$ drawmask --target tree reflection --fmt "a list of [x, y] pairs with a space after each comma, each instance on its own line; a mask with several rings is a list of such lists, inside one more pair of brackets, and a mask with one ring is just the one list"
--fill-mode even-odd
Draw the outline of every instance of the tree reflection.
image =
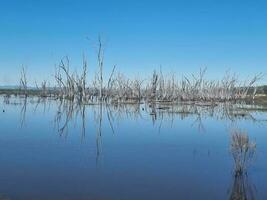
[[103, 114], [103, 106], [102, 102], [100, 102], [98, 110], [98, 114], [96, 120], [96, 124], [98, 125], [96, 133], [96, 162], [98, 163], [100, 155], [101, 155], [102, 151], [102, 122], [103, 118], [102, 120]]
[[12, 199], [7, 196], [3, 194], [0, 194], [0, 200], [10, 200]]
[[[255, 106], [251, 106], [244, 104], [232, 104], [228, 103], [214, 104], [202, 104], [194, 102], [185, 102], [174, 105], [175, 104], [162, 104], [158, 103], [142, 104], [138, 103], [134, 104], [114, 104], [106, 102], [103, 102], [96, 105], [86, 105], [79, 102], [76, 102], [60, 99], [56, 101], [55, 100], [39, 98], [35, 101], [31, 100], [30, 102], [35, 104], [34, 109], [34, 113], [41, 104], [43, 107], [43, 113], [47, 112], [47, 103], [48, 105], [48, 111], [52, 102], [52, 105], [55, 101], [57, 105], [57, 110], [54, 118], [55, 126], [60, 136], [68, 136], [68, 125], [71, 121], [75, 121], [77, 118], [81, 118], [81, 133], [82, 141], [84, 140], [86, 131], [85, 132], [86, 112], [87, 108], [90, 108], [99, 106], [98, 112], [94, 112], [95, 123], [98, 123], [98, 138], [101, 133], [99, 126], [101, 126], [103, 118], [103, 110], [106, 110], [106, 118], [110, 127], [111, 133], [115, 133], [114, 123], [125, 119], [136, 120], [140, 119], [145, 121], [147, 116], [150, 116], [153, 125], [158, 124], [158, 132], [161, 131], [163, 120], [171, 120], [171, 127], [176, 119], [183, 120], [187, 119], [187, 120], [192, 121], [192, 127], [196, 127], [199, 132], [205, 132], [205, 127], [204, 120], [208, 118], [212, 118], [216, 120], [227, 120], [233, 123], [242, 120], [250, 121], [254, 123], [265, 124], [267, 121], [266, 119], [258, 119], [254, 117], [253, 113], [260, 112], [262, 108]], [[27, 104], [29, 104], [29, 97], [22, 98], [20, 117], [21, 115], [21, 127], [25, 124], [26, 113], [27, 109]], [[4, 97], [4, 103], [11, 104], [10, 97], [8, 101]]]
[[21, 118], [20, 123], [20, 124], [22, 128], [25, 124], [25, 122], [27, 107], [27, 97], [26, 95], [23, 99], [22, 106], [20, 113]]
[[[96, 162], [98, 163], [103, 151], [103, 125], [105, 121], [109, 124], [110, 132], [115, 135], [116, 127], [114, 124], [126, 119], [137, 120], [150, 120], [154, 126], [158, 121], [158, 132], [160, 132], [164, 120], [171, 120], [173, 125], [175, 119], [186, 120], [192, 120], [192, 126], [197, 127], [199, 131], [205, 131], [203, 120], [210, 118], [220, 120], [227, 120], [234, 124], [240, 120], [244, 120], [256, 123], [265, 123], [267, 120], [260, 120], [254, 117], [254, 112], [261, 112], [261, 107], [238, 104], [219, 104], [205, 105], [193, 103], [183, 103], [176, 105], [164, 105], [155, 103], [151, 104], [115, 104], [104, 102], [93, 105], [87, 105], [80, 103], [64, 100], [39, 99], [33, 100], [29, 97], [19, 99], [20, 113], [20, 125], [23, 126], [26, 122], [26, 114], [30, 109], [26, 107], [30, 103], [36, 104], [32, 108], [35, 113], [39, 106], [43, 106], [43, 112], [54, 111], [45, 108], [51, 104], [56, 107], [54, 122], [57, 133], [61, 136], [68, 137], [68, 131], [70, 123], [74, 122], [79, 119], [78, 123], [81, 129], [81, 143], [85, 140], [86, 136], [88, 119], [87, 114], [88, 109], [90, 109], [90, 114], [93, 114], [95, 128]], [[247, 133], [238, 129], [232, 129], [230, 136], [230, 150], [234, 163], [233, 173], [231, 187], [229, 191], [229, 200], [255, 200], [256, 188], [251, 182], [248, 171], [249, 166], [253, 163], [256, 152], [256, 143], [251, 141]], [[4, 98], [4, 103], [11, 105], [18, 105], [10, 98]]]
[[233, 181], [229, 199], [232, 200], [254, 200], [256, 199], [255, 194], [256, 194], [256, 190], [255, 186], [251, 183], [247, 174], [240, 174], [238, 175], [234, 175], [233, 177]]

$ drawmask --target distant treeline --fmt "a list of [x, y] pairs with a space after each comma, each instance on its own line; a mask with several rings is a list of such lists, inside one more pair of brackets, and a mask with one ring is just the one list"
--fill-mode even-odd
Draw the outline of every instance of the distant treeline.
[[[267, 85], [262, 85], [264, 86], [258, 86], [257, 89], [257, 93], [259, 94], [263, 94], [267, 95]], [[255, 89], [251, 88], [250, 91], [250, 93]]]

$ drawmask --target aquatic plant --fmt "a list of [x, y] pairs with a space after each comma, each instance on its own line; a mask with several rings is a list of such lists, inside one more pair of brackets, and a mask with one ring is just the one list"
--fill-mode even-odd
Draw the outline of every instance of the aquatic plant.
[[239, 175], [245, 173], [247, 169], [248, 166], [253, 159], [256, 151], [256, 143], [250, 140], [247, 133], [243, 132], [239, 130], [233, 130], [231, 134], [231, 143], [230, 145], [231, 153], [233, 157], [235, 164], [235, 175]]
[[231, 141], [230, 145], [232, 156], [233, 156], [235, 165], [234, 166], [233, 183], [230, 192], [230, 200], [255, 200], [255, 188], [253, 184], [251, 184], [248, 176], [247, 169], [254, 157], [256, 152], [256, 143], [252, 141], [250, 141], [248, 134], [245, 132], [237, 129], [232, 131], [231, 136]]

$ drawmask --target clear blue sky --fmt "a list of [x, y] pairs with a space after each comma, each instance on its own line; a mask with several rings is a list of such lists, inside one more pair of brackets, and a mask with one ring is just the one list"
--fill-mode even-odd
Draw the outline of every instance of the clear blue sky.
[[[90, 66], [89, 70], [90, 76], [95, 70], [95, 51], [92, 47], [99, 33], [105, 39], [106, 49], [106, 73], [110, 72], [113, 64], [117, 64], [117, 69], [131, 76], [146, 76], [161, 65], [163, 70], [171, 73], [175, 72], [178, 76], [195, 72], [201, 67], [208, 67], [208, 78], [214, 79], [222, 76], [225, 71], [229, 69], [244, 78], [258, 72], [267, 73], [267, 1], [247, 0], [240, 1], [236, 0], [214, 1], [199, 0], [171, 1], [129, 1], [125, 0], [121, 1], [43, 0], [0, 0], [0, 84], [12, 85], [17, 83], [17, 79], [21, 65], [26, 65], [31, 81], [45, 79], [51, 79], [54, 71], [54, 66], [63, 56], [69, 55], [73, 69], [78, 69], [84, 52], [88, 58]], [[267, 83], [267, 77], [262, 82]]]

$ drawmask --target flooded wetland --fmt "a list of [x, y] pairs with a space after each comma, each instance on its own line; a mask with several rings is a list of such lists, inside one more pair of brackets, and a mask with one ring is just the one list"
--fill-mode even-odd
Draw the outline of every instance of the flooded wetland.
[[81, 200], [96, 199], [120, 200], [173, 199], [267, 199], [267, 158], [266, 134], [267, 116], [266, 107], [254, 104], [236, 103], [226, 103], [208, 104], [193, 102], [182, 102], [174, 104], [147, 103], [131, 104], [113, 104], [107, 103], [81, 104], [59, 99], [30, 97], [26, 98], [1, 96], [0, 103], [1, 112], [0, 117], [0, 199], [21, 200], [19, 199], [36, 200], [66, 200], [77, 199]]
[[204, 1], [132, 1], [48, 0], [44, 1], [28, 0], [0, 1], [0, 84], [0, 200], [267, 200], [267, 15], [267, 1]]

